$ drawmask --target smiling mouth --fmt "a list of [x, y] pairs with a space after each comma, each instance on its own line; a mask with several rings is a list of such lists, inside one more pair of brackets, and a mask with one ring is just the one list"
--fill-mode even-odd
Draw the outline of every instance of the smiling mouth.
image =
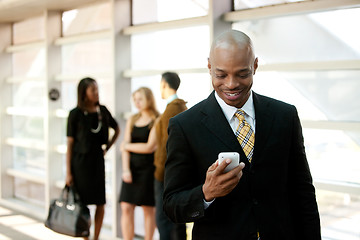
[[227, 93], [225, 92], [226, 95], [232, 97], [234, 97], [240, 94], [239, 92], [233, 93]]

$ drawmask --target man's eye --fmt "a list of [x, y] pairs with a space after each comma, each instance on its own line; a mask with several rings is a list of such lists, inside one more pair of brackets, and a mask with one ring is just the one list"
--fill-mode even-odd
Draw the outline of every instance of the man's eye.
[[242, 74], [238, 76], [241, 78], [246, 78], [250, 76], [252, 74], [250, 73], [246, 73], [248, 74]]
[[227, 76], [224, 75], [216, 75], [216, 78], [223, 79]]

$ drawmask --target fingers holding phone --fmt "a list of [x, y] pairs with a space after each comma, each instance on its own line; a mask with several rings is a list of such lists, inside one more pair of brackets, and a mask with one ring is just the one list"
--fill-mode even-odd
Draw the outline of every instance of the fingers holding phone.
[[[219, 154], [218, 160], [214, 164], [209, 167], [204, 185], [203, 186], [203, 192], [206, 200], [208, 201], [214, 198], [224, 196], [231, 192], [236, 186], [240, 180], [242, 174], [242, 170], [246, 165], [243, 163], [239, 163], [239, 157], [238, 153], [234, 152], [224, 152]], [[231, 173], [228, 172], [233, 170], [233, 172]]]

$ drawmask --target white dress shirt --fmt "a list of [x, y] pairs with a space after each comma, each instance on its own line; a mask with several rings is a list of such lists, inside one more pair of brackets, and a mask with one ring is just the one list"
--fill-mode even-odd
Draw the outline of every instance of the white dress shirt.
[[[223, 112], [225, 116], [228, 121], [230, 126], [235, 134], [236, 131], [239, 124], [239, 122], [238, 118], [234, 115], [238, 108], [228, 105], [218, 96], [217, 92], [215, 92], [215, 97]], [[255, 134], [255, 111], [253, 101], [253, 97], [252, 90], [248, 99], [241, 109], [245, 112], [245, 120], [248, 122]], [[207, 202], [204, 198], [204, 208], [207, 209], [214, 200]]]
[[[238, 118], [234, 115], [238, 108], [228, 105], [220, 98], [216, 92], [215, 93], [215, 97], [222, 110], [232, 129], [235, 134], [237, 128], [239, 124], [239, 122]], [[246, 113], [245, 115], [245, 119], [249, 124], [254, 132], [255, 134], [255, 111], [253, 101], [253, 97], [252, 90], [248, 99], [241, 109]]]

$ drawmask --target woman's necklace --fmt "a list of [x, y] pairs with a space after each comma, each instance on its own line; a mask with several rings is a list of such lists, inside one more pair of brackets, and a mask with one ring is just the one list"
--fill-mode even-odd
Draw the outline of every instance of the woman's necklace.
[[[101, 130], [102, 124], [102, 118], [100, 110], [100, 107], [98, 106], [97, 105], [96, 110], [98, 118], [98, 125], [96, 129], [94, 129], [90, 128], [91, 132], [93, 133], [97, 133]], [[88, 114], [88, 112], [86, 111], [84, 111], [85, 116], [89, 115]]]

